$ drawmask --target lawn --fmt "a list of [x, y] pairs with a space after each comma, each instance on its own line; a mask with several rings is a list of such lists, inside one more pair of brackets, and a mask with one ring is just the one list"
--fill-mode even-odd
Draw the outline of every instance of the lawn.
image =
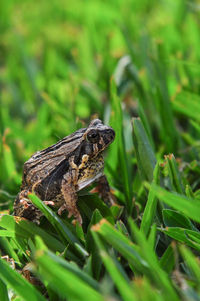
[[[137, 301], [200, 300], [200, 81], [199, 1], [173, 0], [137, 0], [35, 1], [16, 0], [0, 2], [0, 128], [0, 152], [0, 300], [24, 300], [99, 301], [112, 300]], [[73, 224], [67, 213], [58, 216], [56, 211], [46, 205], [34, 194], [30, 195], [31, 201], [44, 213], [40, 225], [13, 216], [13, 203], [20, 188], [24, 163], [35, 152], [51, 145], [82, 127], [87, 127], [93, 118], [99, 118], [114, 129], [116, 134], [115, 141], [106, 149], [104, 170], [110, 185], [116, 203], [109, 208], [96, 193], [90, 193], [91, 188], [78, 194], [78, 206], [84, 224]]]

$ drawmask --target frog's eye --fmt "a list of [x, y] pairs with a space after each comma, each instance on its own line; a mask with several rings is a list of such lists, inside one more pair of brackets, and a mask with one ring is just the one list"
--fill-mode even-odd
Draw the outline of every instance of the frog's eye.
[[99, 132], [97, 130], [93, 129], [89, 131], [87, 135], [87, 140], [92, 143], [97, 143], [99, 140]]

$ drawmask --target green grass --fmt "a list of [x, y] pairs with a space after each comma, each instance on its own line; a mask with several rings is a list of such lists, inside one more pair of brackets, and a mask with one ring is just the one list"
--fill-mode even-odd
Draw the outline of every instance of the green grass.
[[[0, 141], [0, 254], [0, 300], [61, 300], [113, 300], [136, 301], [200, 300], [200, 112], [199, 81], [200, 73], [199, 6], [198, 1], [174, 0], [159, 1], [135, 0], [102, 1], [98, 0], [77, 1], [1, 1], [0, 6]], [[115, 129], [116, 138], [107, 151], [105, 161], [105, 173], [113, 190], [117, 203], [109, 209], [96, 194], [79, 195], [78, 205], [83, 219], [83, 225], [72, 225], [66, 214], [60, 217], [34, 195], [30, 195], [31, 200], [44, 214], [40, 226], [25, 220], [20, 220], [12, 216], [14, 199], [20, 188], [23, 164], [34, 152], [50, 145], [79, 128], [88, 124], [95, 115]]]

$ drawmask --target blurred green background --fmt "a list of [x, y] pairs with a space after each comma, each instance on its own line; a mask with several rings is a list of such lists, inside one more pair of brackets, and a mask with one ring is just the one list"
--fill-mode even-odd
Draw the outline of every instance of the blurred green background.
[[[195, 140], [199, 134], [199, 76], [200, 72], [199, 63], [200, 58], [199, 45], [199, 1], [170, 0], [162, 1], [139, 1], [135, 0], [99, 1], [21, 1], [2, 1], [0, 5], [0, 23], [1, 35], [0, 46], [1, 132], [2, 138], [1, 173], [0, 177], [2, 190], [16, 194], [19, 188], [23, 163], [35, 151], [46, 147], [72, 132], [83, 125], [87, 125], [92, 117], [99, 116], [105, 123], [111, 123], [117, 131], [114, 120], [119, 120], [117, 110], [112, 99], [116, 96], [121, 104], [124, 130], [125, 148], [128, 158], [133, 164], [130, 168], [130, 174], [134, 171], [133, 146], [131, 136], [131, 117], [140, 117], [153, 147], [161, 159], [164, 154], [171, 152], [188, 160], [200, 157], [196, 149], [189, 154], [183, 150], [188, 147], [198, 146]], [[114, 173], [118, 169], [124, 173], [118, 163], [118, 148], [117, 143], [108, 159], [108, 164]], [[116, 83], [115, 92], [111, 87], [112, 81]], [[134, 179], [129, 176], [131, 185]]]
[[118, 95], [123, 109], [126, 149], [129, 153], [133, 150], [130, 138], [131, 129], [130, 120], [132, 116], [140, 116], [154, 148], [161, 154], [171, 152], [177, 154], [186, 142], [192, 144], [196, 134], [193, 124], [193, 138], [183, 132], [190, 126], [189, 119], [192, 115], [194, 122], [199, 120], [199, 62], [200, 58], [199, 45], [199, 6], [198, 1], [173, 0], [159, 1], [136, 0], [94, 1], [21, 1], [0, 1], [0, 24], [1, 36], [0, 45], [1, 133], [4, 145], [1, 157], [1, 187], [15, 194], [19, 187], [23, 162], [35, 151], [48, 146], [82, 126], [82, 120], [86, 126], [93, 116], [98, 116], [108, 123], [111, 110], [111, 78], [115, 80]]
[[[0, 2], [0, 148], [0, 211], [12, 213], [14, 199], [20, 188], [23, 164], [35, 151], [45, 148], [90, 122], [91, 118], [98, 117], [115, 129], [117, 137], [107, 152], [105, 171], [119, 205], [108, 209], [97, 196], [87, 194], [78, 204], [84, 221], [83, 227], [74, 227], [66, 217], [59, 219], [41, 205], [37, 199], [34, 204], [42, 208], [49, 224], [38, 227], [27, 222], [15, 223], [13, 216], [7, 215], [0, 219], [0, 250], [14, 259], [20, 269], [28, 262], [33, 260], [38, 268], [35, 274], [40, 275], [51, 300], [62, 300], [68, 293], [72, 300], [84, 300], [86, 294], [91, 301], [110, 297], [114, 300], [179, 300], [180, 295], [185, 300], [199, 300], [200, 269], [197, 258], [200, 248], [199, 224], [200, 220], [200, 163], [200, 95], [200, 2], [196, 0], [113, 0], [57, 1], [9, 0]], [[23, 298], [30, 290], [30, 285], [19, 274], [0, 261], [0, 297], [2, 290], [7, 296], [7, 285]], [[93, 227], [104, 216], [111, 224], [103, 223], [98, 228]], [[70, 286], [72, 274], [75, 278], [74, 287]], [[84, 294], [76, 288], [84, 284]], [[27, 289], [21, 292], [18, 281]], [[184, 243], [189, 248], [179, 247], [178, 242]], [[144, 180], [151, 183], [153, 178], [153, 185], [144, 184]], [[33, 297], [37, 294], [32, 286]], [[139, 231], [133, 221], [141, 227]], [[194, 255], [188, 248], [195, 249]], [[52, 283], [52, 277], [58, 281]]]

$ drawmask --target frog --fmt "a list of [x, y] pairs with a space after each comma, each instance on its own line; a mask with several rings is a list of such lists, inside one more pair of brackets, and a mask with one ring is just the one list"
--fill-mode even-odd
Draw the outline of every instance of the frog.
[[75, 221], [82, 225], [82, 218], [77, 206], [78, 196], [78, 192], [94, 182], [97, 182], [97, 190], [105, 203], [112, 203], [112, 199], [109, 185], [106, 177], [104, 174], [104, 159], [103, 154], [105, 150], [115, 140], [115, 132], [112, 127], [106, 125], [99, 119], [93, 119], [90, 123], [88, 127], [82, 128], [67, 136], [60, 140], [56, 143], [44, 149], [33, 154], [24, 164], [22, 182], [20, 191], [17, 196], [14, 203], [14, 216], [22, 217], [38, 224], [43, 214], [32, 202], [29, 197], [30, 192], [36, 194], [46, 205], [58, 208], [57, 212], [60, 216], [67, 209], [69, 218], [73, 216]]

